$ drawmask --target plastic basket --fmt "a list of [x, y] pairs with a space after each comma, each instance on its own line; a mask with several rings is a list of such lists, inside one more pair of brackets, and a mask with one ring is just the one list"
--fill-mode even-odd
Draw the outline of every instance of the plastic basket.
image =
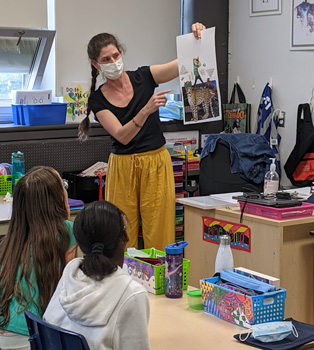
[[178, 214], [180, 215], [176, 215], [175, 218], [175, 225], [182, 225], [184, 222], [184, 214]]
[[175, 192], [178, 193], [182, 192], [183, 190], [183, 182], [176, 182], [175, 185]]
[[182, 170], [183, 162], [184, 161], [176, 160], [172, 160], [173, 171], [177, 171]]
[[12, 104], [12, 109], [13, 121], [14, 125], [25, 125], [24, 115], [23, 110], [23, 105], [16, 105]]
[[[128, 272], [130, 276], [144, 286], [149, 292], [157, 295], [165, 293], [165, 265], [152, 265], [135, 258], [129, 257], [125, 251], [123, 267], [124, 270]], [[190, 263], [189, 259], [183, 259], [183, 273], [182, 280], [183, 290], [186, 290], [188, 286], [188, 278]], [[165, 252], [151, 248], [149, 249], [140, 250], [150, 255], [151, 258], [165, 257]]]
[[[290, 207], [284, 208], [278, 208], [260, 205], [247, 202], [244, 211], [244, 213], [265, 217], [277, 220], [286, 220], [295, 218], [299, 218], [312, 216], [314, 207], [314, 204], [303, 202], [301, 206]], [[238, 201], [240, 206], [241, 211], [245, 202], [242, 201]]]
[[175, 208], [176, 212], [176, 215], [179, 215], [184, 213], [184, 208], [183, 204], [177, 203], [176, 204]]
[[184, 226], [183, 224], [181, 225], [176, 225], [175, 228], [175, 233], [176, 239], [179, 237], [184, 236], [183, 234], [184, 230]]
[[29, 126], [38, 125], [46, 125], [65, 124], [66, 116], [67, 103], [52, 103], [50, 104], [28, 105], [16, 105], [12, 104], [13, 121], [15, 125], [25, 125]]
[[202, 298], [205, 312], [214, 315], [231, 323], [248, 328], [254, 324], [278, 321], [282, 321], [284, 317], [284, 312], [286, 293], [286, 289], [280, 289], [274, 292], [266, 293], [256, 296], [248, 296], [220, 286], [215, 284], [221, 279], [218, 277], [214, 277], [201, 280]]
[[183, 172], [181, 171], [174, 171], [174, 176], [175, 182], [182, 182], [183, 180]]
[[184, 198], [185, 197], [185, 193], [187, 192], [176, 192], [175, 195], [176, 200], [178, 198]]
[[0, 176], [0, 195], [5, 195], [7, 192], [12, 193], [12, 176], [10, 175], [4, 175]]

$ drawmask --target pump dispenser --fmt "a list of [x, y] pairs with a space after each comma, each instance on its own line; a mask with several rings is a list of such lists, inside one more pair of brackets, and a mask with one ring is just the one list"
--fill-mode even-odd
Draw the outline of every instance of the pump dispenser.
[[272, 160], [272, 164], [270, 166], [270, 170], [265, 174], [264, 185], [264, 196], [271, 197], [275, 197], [277, 192], [278, 192], [279, 186], [279, 176], [276, 170], [275, 158], [269, 158]]

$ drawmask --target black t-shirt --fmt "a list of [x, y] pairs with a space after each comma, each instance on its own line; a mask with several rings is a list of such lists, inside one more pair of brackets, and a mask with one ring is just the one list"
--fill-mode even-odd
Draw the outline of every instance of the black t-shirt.
[[[133, 97], [127, 106], [123, 108], [117, 107], [111, 104], [103, 95], [99, 87], [96, 91], [91, 94], [88, 101], [89, 106], [95, 115], [99, 111], [107, 109], [111, 111], [118, 119], [123, 126], [130, 121], [146, 104], [154, 92], [154, 90], [157, 86], [153, 78], [149, 66], [139, 68], [135, 71], [126, 71], [129, 77], [134, 91]], [[165, 144], [165, 139], [162, 133], [158, 110], [150, 115], [137, 135], [125, 146], [112, 137], [112, 141], [111, 152], [117, 154], [129, 154], [140, 153], [160, 148], [161, 146]]]

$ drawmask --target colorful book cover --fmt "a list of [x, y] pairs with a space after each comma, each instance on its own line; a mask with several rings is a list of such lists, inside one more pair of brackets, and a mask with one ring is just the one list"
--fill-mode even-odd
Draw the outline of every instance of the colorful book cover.
[[77, 83], [71, 82], [73, 83], [65, 83], [62, 88], [63, 90], [63, 97], [64, 103], [67, 103], [67, 108], [66, 123], [79, 123], [86, 117], [87, 111], [87, 103], [89, 95], [90, 89], [90, 84], [86, 83]]

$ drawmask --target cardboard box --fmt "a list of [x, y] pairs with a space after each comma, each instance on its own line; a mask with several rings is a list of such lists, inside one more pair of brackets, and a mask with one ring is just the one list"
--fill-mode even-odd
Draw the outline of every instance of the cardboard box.
[[284, 310], [286, 294], [286, 289], [281, 289], [274, 292], [265, 293], [254, 296], [248, 296], [230, 289], [225, 288], [216, 284], [221, 279], [218, 277], [214, 277], [201, 280], [202, 299], [205, 312], [225, 320], [226, 321], [244, 327], [249, 328], [254, 324], [269, 322], [280, 321], [284, 320]]
[[[147, 290], [149, 292], [157, 295], [165, 293], [165, 264], [161, 265], [152, 265], [135, 258], [128, 256], [126, 252], [124, 258], [123, 268], [132, 278], [144, 286]], [[183, 290], [186, 290], [188, 286], [188, 274], [190, 263], [190, 261], [186, 259], [183, 259], [183, 273], [182, 280]], [[163, 259], [165, 256], [165, 252], [161, 251], [152, 248], [150, 249], [146, 249], [140, 250], [150, 255], [151, 258], [159, 258]]]

